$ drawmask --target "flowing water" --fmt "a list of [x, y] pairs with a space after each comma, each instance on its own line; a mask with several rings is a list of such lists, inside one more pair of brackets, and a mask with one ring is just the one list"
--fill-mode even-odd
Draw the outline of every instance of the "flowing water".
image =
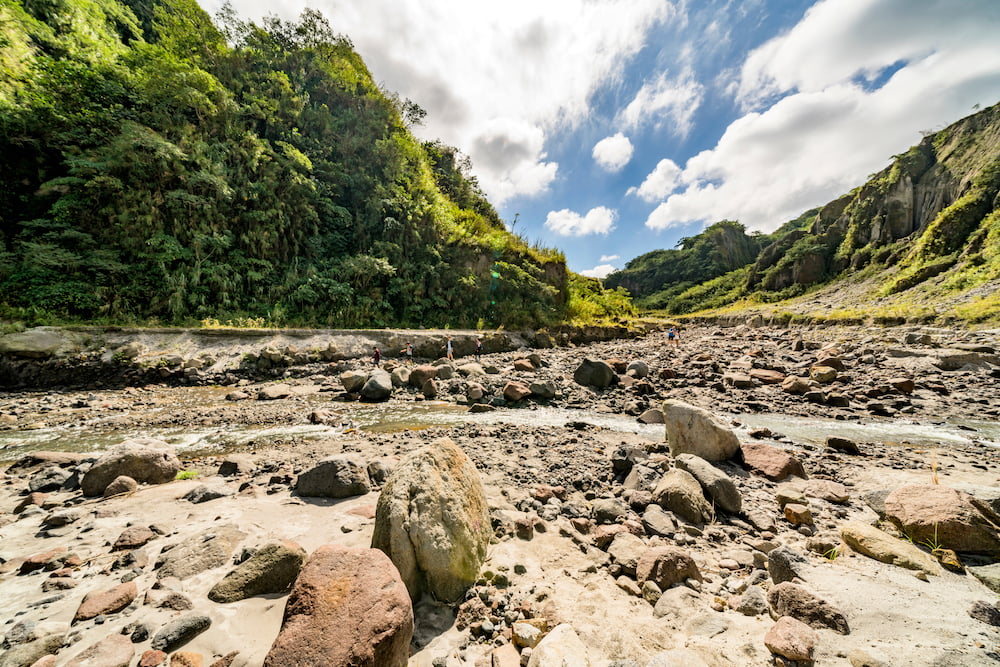
[[[520, 409], [503, 409], [488, 413], [470, 414], [465, 406], [433, 401], [393, 401], [377, 404], [331, 402], [328, 394], [307, 394], [302, 414], [319, 407], [336, 411], [342, 417], [333, 425], [302, 424], [271, 426], [232, 424], [211, 425], [175, 424], [159, 427], [110, 425], [92, 410], [84, 410], [68, 426], [48, 427], [41, 423], [25, 428], [0, 431], [0, 461], [12, 461], [28, 451], [51, 450], [87, 452], [98, 451], [132, 437], [154, 437], [165, 441], [182, 451], [205, 453], [221, 453], [249, 446], [334, 437], [354, 429], [375, 432], [389, 432], [468, 423], [538, 426], [560, 426], [581, 422], [608, 429], [639, 434], [654, 440], [664, 439], [664, 426], [639, 424], [632, 416], [593, 411], [539, 406]], [[974, 444], [1000, 448], [1000, 423], [968, 420], [958, 423], [900, 420], [886, 421], [860, 420], [854, 421], [797, 417], [775, 414], [742, 414], [725, 417], [742, 425], [736, 429], [744, 439], [752, 429], [766, 428], [797, 443], [821, 444], [828, 436], [835, 435], [861, 442], [878, 442], [919, 446], [940, 446]], [[142, 408], [145, 417], [163, 411], [224, 404], [225, 388], [202, 387], [175, 390], [168, 403]]]

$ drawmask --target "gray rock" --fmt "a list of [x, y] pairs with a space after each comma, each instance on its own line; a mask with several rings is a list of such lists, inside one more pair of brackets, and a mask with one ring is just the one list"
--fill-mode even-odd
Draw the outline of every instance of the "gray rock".
[[360, 371], [346, 371], [340, 375], [339, 379], [346, 392], [351, 393], [358, 393], [365, 384], [368, 378], [368, 373]]
[[530, 383], [529, 388], [532, 395], [542, 399], [551, 399], [555, 397], [556, 393], [556, 384], [551, 380], [537, 380]]
[[78, 347], [67, 337], [67, 334], [56, 328], [42, 327], [37, 327], [32, 329], [0, 336], [0, 353], [18, 357], [41, 359], [51, 357], [59, 352]]
[[642, 519], [643, 525], [647, 532], [656, 535], [664, 536], [672, 534], [676, 529], [676, 524], [671, 515], [656, 504], [649, 504], [643, 514]]
[[257, 397], [258, 400], [277, 400], [289, 397], [292, 393], [290, 385], [280, 383], [278, 384], [266, 385], [259, 390]]
[[790, 616], [814, 628], [829, 628], [840, 634], [849, 634], [850, 630], [844, 614], [838, 609], [801, 586], [788, 582], [782, 582], [773, 587], [768, 595], [768, 601], [773, 609], [775, 618]]
[[1000, 563], [994, 563], [983, 566], [970, 566], [966, 569], [988, 588], [996, 593], [1000, 593]]
[[623, 483], [623, 488], [628, 489], [646, 491], [652, 492], [656, 487], [661, 477], [660, 471], [650, 467], [635, 463]]
[[969, 616], [974, 619], [992, 626], [1000, 626], [1000, 610], [993, 604], [983, 601], [975, 601], [968, 611]]
[[158, 579], [164, 579], [168, 577], [175, 577], [182, 580], [207, 570], [227, 564], [236, 547], [247, 535], [232, 525], [222, 525], [187, 539], [173, 547], [162, 551], [155, 565]]
[[361, 389], [360, 393], [363, 399], [369, 401], [382, 401], [386, 400], [391, 396], [393, 389], [393, 385], [391, 377], [386, 371], [378, 369], [373, 371]]
[[616, 523], [623, 519], [628, 512], [628, 506], [624, 501], [619, 498], [602, 498], [594, 501], [592, 508], [592, 516], [597, 523], [605, 524]]
[[157, 484], [172, 481], [181, 468], [180, 461], [165, 442], [149, 438], [141, 438], [126, 441], [104, 453], [82, 477], [81, 486], [84, 496], [100, 496], [109, 484], [117, 477], [125, 475], [140, 483]]
[[785, 582], [789, 582], [796, 578], [805, 579], [803, 574], [808, 563], [806, 556], [788, 546], [783, 546], [768, 552], [767, 569], [772, 580], [776, 585]]
[[644, 361], [638, 360], [634, 360], [627, 365], [626, 369], [626, 373], [638, 379], [646, 378], [649, 374], [649, 367]]
[[690, 473], [679, 469], [673, 469], [663, 476], [653, 492], [653, 498], [655, 502], [684, 520], [692, 523], [699, 524], [710, 522], [715, 516], [711, 506], [703, 494], [700, 484]]
[[680, 454], [687, 453], [698, 456], [708, 461], [719, 461], [731, 458], [739, 449], [739, 442], [734, 432], [716, 420], [712, 414], [707, 411], [680, 401], [668, 400], [663, 405], [666, 435], [671, 454], [676, 457]]
[[600, 389], [618, 384], [618, 375], [610, 365], [603, 361], [596, 361], [585, 358], [581, 364], [574, 373], [574, 380], [577, 384], [594, 387]]
[[628, 532], [616, 534], [607, 552], [613, 560], [621, 566], [623, 573], [629, 576], [635, 576], [637, 563], [648, 548], [642, 539]]
[[738, 599], [733, 607], [738, 612], [747, 616], [758, 616], [768, 612], [768, 608], [767, 595], [761, 587], [757, 585], [750, 585]]
[[186, 493], [182, 498], [192, 503], [197, 504], [220, 498], [234, 495], [236, 491], [221, 483], [218, 482], [210, 484], [200, 484]]
[[170, 652], [186, 643], [206, 630], [211, 626], [211, 619], [207, 616], [199, 614], [191, 614], [172, 621], [161, 628], [153, 637], [151, 644], [151, 649]]
[[699, 483], [718, 508], [733, 514], [737, 514], [741, 511], [742, 503], [742, 497], [733, 480], [724, 472], [720, 470], [702, 458], [689, 454], [680, 454], [674, 459], [677, 467], [690, 473]]
[[30, 492], [51, 492], [60, 490], [63, 486], [72, 476], [72, 472], [57, 466], [48, 466], [31, 477], [28, 484]]
[[664, 416], [662, 410], [656, 408], [652, 408], [644, 411], [638, 416], [637, 421], [644, 424], [664, 424]]
[[305, 552], [297, 543], [289, 542], [268, 544], [256, 551], [253, 555], [230, 572], [209, 591], [208, 597], [215, 602], [224, 603], [234, 602], [258, 595], [283, 592], [289, 588], [298, 575], [306, 556]]
[[300, 496], [311, 497], [343, 498], [367, 494], [370, 490], [370, 482], [366, 464], [361, 458], [353, 455], [335, 455], [324, 459], [311, 469], [299, 475], [295, 490]]

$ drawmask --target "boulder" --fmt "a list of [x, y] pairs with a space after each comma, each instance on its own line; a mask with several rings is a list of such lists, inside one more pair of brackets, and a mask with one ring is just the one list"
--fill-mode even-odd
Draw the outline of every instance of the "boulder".
[[626, 368], [626, 373], [638, 379], [646, 378], [649, 374], [649, 367], [646, 362], [639, 360], [636, 360], [629, 362]]
[[739, 442], [734, 432], [720, 423], [706, 410], [675, 400], [668, 400], [663, 403], [663, 411], [667, 441], [672, 455], [676, 457], [680, 454], [689, 453], [709, 461], [721, 461], [731, 458], [739, 449]]
[[354, 394], [358, 393], [365, 384], [368, 378], [367, 372], [353, 370], [344, 372], [340, 375], [339, 379], [346, 392]]
[[601, 389], [616, 385], [618, 382], [618, 376], [613, 367], [604, 361], [597, 361], [589, 359], [584, 359], [574, 373], [574, 381], [578, 384]]
[[435, 378], [438, 372], [438, 367], [428, 364], [419, 365], [411, 369], [409, 377], [409, 385], [417, 389], [421, 389], [426, 381]]
[[650, 408], [641, 413], [637, 418], [637, 421], [644, 424], [664, 424], [664, 416], [662, 410], [655, 408]]
[[630, 576], [635, 576], [638, 562], [647, 549], [645, 542], [640, 538], [628, 532], [624, 532], [616, 535], [607, 550], [613, 561], [620, 565], [624, 574]]
[[555, 382], [552, 380], [544, 379], [546, 380], [536, 380], [530, 383], [529, 388], [532, 395], [545, 400], [555, 398], [557, 389]]
[[780, 481], [791, 475], [803, 478], [807, 477], [801, 462], [789, 453], [779, 448], [761, 443], [742, 443], [740, 448], [744, 465], [749, 470], [756, 472], [773, 481]]
[[860, 522], [853, 521], [843, 524], [840, 528], [840, 534], [845, 543], [856, 551], [879, 561], [932, 575], [940, 574], [940, 567], [934, 558], [910, 543], [893, 537], [874, 527]]
[[44, 468], [30, 478], [28, 486], [30, 492], [42, 492], [42, 493], [59, 491], [73, 476], [72, 471], [56, 466], [49, 466]]
[[617, 523], [623, 519], [627, 514], [629, 509], [625, 501], [619, 498], [599, 498], [594, 501], [592, 507], [592, 515], [595, 521], [599, 524], [612, 524]]
[[215, 481], [205, 484], [200, 484], [183, 495], [182, 499], [190, 502], [194, 504], [198, 504], [225, 497], [235, 495], [235, 489], [229, 487], [220, 481]]
[[365, 461], [356, 455], [342, 454], [328, 457], [321, 460], [313, 468], [299, 475], [295, 488], [297, 495], [305, 497], [345, 498], [367, 494], [370, 490], [370, 479]]
[[562, 623], [556, 626], [532, 650], [527, 667], [565, 667], [571, 665], [575, 667], [590, 667], [591, 663], [585, 647], [575, 631], [569, 624]]
[[165, 442], [149, 438], [141, 438], [125, 441], [105, 452], [84, 475], [81, 481], [81, 488], [85, 496], [97, 496], [102, 494], [110, 483], [119, 476], [127, 476], [140, 483], [159, 484], [172, 481], [181, 469], [180, 461]]
[[768, 573], [773, 583], [778, 584], [790, 581], [796, 578], [805, 579], [804, 574], [808, 561], [805, 555], [786, 545], [771, 550], [767, 555], [767, 561], [766, 565]]
[[801, 586], [788, 582], [783, 582], [773, 587], [768, 594], [768, 601], [773, 610], [776, 617], [789, 616], [801, 621], [814, 628], [829, 628], [840, 634], [849, 634], [850, 630], [844, 614], [838, 609]]
[[715, 517], [711, 506], [703, 495], [701, 486], [691, 474], [683, 470], [675, 468], [666, 473], [661, 479], [653, 491], [653, 500], [658, 504], [688, 522], [699, 524], [709, 522]]
[[128, 637], [116, 633], [108, 636], [96, 644], [81, 652], [65, 663], [63, 667], [128, 667], [134, 656], [134, 646]]
[[102, 496], [108, 498], [128, 493], [132, 493], [138, 490], [138, 482], [134, 479], [126, 475], [120, 475], [112, 480], [103, 491]]
[[190, 614], [176, 619], [163, 626], [153, 637], [150, 645], [152, 649], [170, 652], [183, 645], [209, 628], [212, 622], [209, 617], [201, 614]]
[[207, 570], [226, 564], [239, 544], [247, 535], [230, 524], [223, 524], [191, 537], [168, 549], [162, 551], [155, 564], [158, 579], [174, 577], [182, 580]]
[[806, 393], [812, 389], [808, 379], [796, 376], [792, 376], [788, 376], [781, 381], [781, 387], [784, 392], [792, 394], [797, 394], [801, 395]]
[[492, 530], [484, 489], [475, 466], [465, 453], [450, 439], [440, 439], [402, 459], [386, 483], [378, 499], [372, 546], [385, 552], [396, 566], [412, 598], [417, 599], [425, 590], [441, 601], [453, 602], [460, 599], [477, 578], [479, 569], [485, 560]]
[[830, 366], [825, 366], [819, 365], [810, 368], [810, 379], [821, 384], [830, 383], [838, 377], [838, 371], [834, 368]]
[[763, 642], [770, 652], [792, 661], [803, 661], [811, 664], [818, 639], [818, 634], [807, 625], [789, 616], [782, 616], [766, 634]]
[[505, 399], [510, 402], [516, 402], [525, 398], [531, 395], [531, 391], [527, 384], [516, 381], [509, 381], [503, 386], [502, 393]]
[[639, 558], [636, 565], [636, 579], [641, 585], [650, 580], [664, 591], [676, 584], [692, 579], [699, 581], [703, 580], [700, 570], [692, 557], [686, 552], [676, 547], [670, 546], [660, 546], [647, 549]]
[[137, 588], [134, 580], [119, 585], [105, 591], [88, 593], [83, 599], [73, 617], [73, 623], [94, 618], [99, 615], [105, 615], [115, 613], [127, 607], [137, 597]]
[[391, 380], [394, 387], [398, 388], [407, 386], [409, 384], [410, 368], [403, 366], [401, 366], [394, 369], [391, 373]]
[[41, 359], [50, 357], [65, 349], [74, 346], [58, 328], [36, 327], [25, 331], [6, 334], [0, 337], [0, 353], [17, 357]]
[[733, 480], [724, 472], [700, 457], [689, 454], [680, 454], [675, 459], [675, 465], [680, 469], [689, 472], [699, 483], [717, 508], [733, 514], [740, 513], [742, 505], [742, 497]]
[[257, 400], [277, 400], [287, 398], [292, 394], [292, 389], [288, 384], [280, 383], [262, 386], [258, 392]]
[[240, 564], [213, 587], [208, 594], [210, 600], [221, 603], [234, 602], [258, 595], [282, 593], [294, 582], [299, 573], [306, 556], [305, 551], [295, 542], [285, 541], [280, 543], [271, 543], [259, 549], [248, 559]]
[[781, 384], [786, 379], [786, 375], [780, 371], [765, 369], [754, 368], [749, 371], [749, 375], [763, 384]]
[[857, 443], [852, 440], [846, 438], [835, 436], [828, 436], [825, 441], [826, 447], [844, 453], [852, 455], [856, 455], [861, 454]]
[[894, 490], [885, 500], [886, 517], [914, 542], [924, 544], [931, 548], [943, 547], [955, 551], [1000, 556], [1000, 529], [994, 521], [997, 517], [988, 505], [968, 494], [946, 486], [936, 485], [907, 485]]
[[370, 375], [360, 391], [362, 399], [374, 402], [385, 401], [391, 396], [393, 389], [392, 379], [389, 373], [380, 369], [376, 369]]
[[127, 528], [121, 533], [112, 546], [112, 551], [129, 550], [137, 548], [156, 538], [156, 533], [146, 526], [136, 525]]
[[414, 624], [412, 607], [407, 590], [393, 564], [381, 551], [326, 545], [319, 548], [310, 555], [296, 581], [286, 605], [281, 629], [264, 662], [264, 667], [283, 667], [287, 665], [350, 665], [354, 667], [403, 667], [407, 664]]

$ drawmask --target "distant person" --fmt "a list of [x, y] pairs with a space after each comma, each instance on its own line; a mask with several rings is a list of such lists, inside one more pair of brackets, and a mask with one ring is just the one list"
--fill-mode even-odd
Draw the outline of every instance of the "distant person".
[[679, 346], [679, 332], [676, 327], [672, 327], [667, 331], [668, 339], [668, 344], [672, 344], [675, 346]]
[[446, 358], [450, 360], [454, 359], [453, 341], [451, 336], [448, 335], [446, 345]]
[[475, 352], [475, 357], [478, 363], [480, 359], [482, 353], [483, 347], [482, 337], [478, 336], [476, 339]]
[[413, 365], [413, 347], [412, 343], [407, 343], [406, 347], [400, 352], [405, 355], [406, 359], [408, 365]]
[[376, 367], [380, 366], [381, 352], [377, 346], [373, 348], [372, 362]]

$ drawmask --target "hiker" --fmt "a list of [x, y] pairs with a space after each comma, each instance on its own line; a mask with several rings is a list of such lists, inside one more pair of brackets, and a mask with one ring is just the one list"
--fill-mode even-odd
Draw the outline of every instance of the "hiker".
[[475, 352], [475, 357], [478, 363], [480, 359], [482, 353], [483, 347], [482, 337], [478, 335], [476, 339]]
[[406, 347], [399, 352], [405, 354], [406, 360], [408, 365], [413, 365], [413, 347], [412, 343], [407, 343]]
[[679, 346], [679, 332], [676, 327], [671, 326], [667, 333], [668, 340], [668, 344], [672, 344], [675, 346]]
[[450, 360], [454, 360], [454, 354], [452, 337], [448, 335], [446, 345], [446, 358]]
[[381, 352], [377, 346], [373, 348], [372, 362], [375, 367], [380, 366]]

